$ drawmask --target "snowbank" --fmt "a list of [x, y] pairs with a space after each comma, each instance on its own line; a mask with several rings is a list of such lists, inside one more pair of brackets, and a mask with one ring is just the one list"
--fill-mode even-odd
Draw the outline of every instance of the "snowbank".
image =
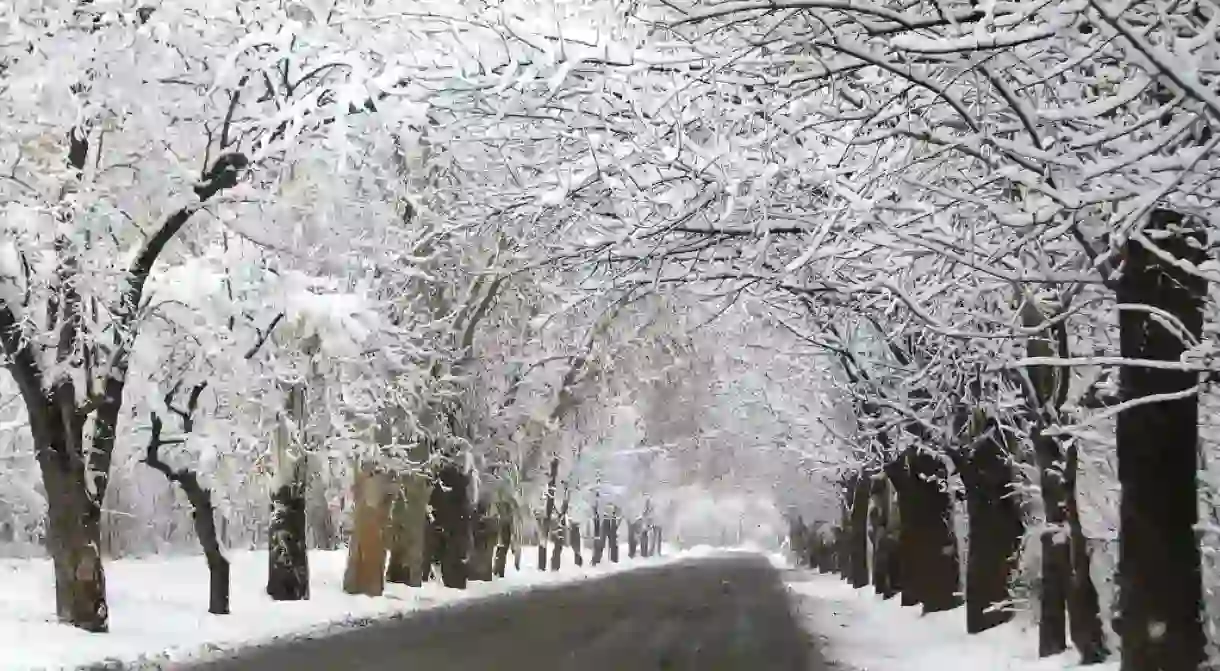
[[855, 590], [836, 576], [793, 570], [787, 577], [788, 588], [794, 594], [795, 608], [807, 622], [809, 630], [823, 640], [828, 661], [836, 661], [855, 671], [1060, 671], [1066, 669], [1087, 669], [1091, 671], [1118, 671], [1118, 662], [1082, 667], [1077, 662], [1078, 656], [1072, 652], [1042, 659], [1037, 658], [1036, 631], [1013, 622], [976, 635], [967, 635], [964, 608], [923, 616], [918, 607], [902, 607], [897, 599], [883, 600], [869, 587]]
[[585, 553], [586, 566], [577, 568], [568, 549], [559, 572], [540, 573], [535, 569], [536, 549], [526, 548], [520, 573], [509, 566], [507, 577], [488, 583], [472, 582], [467, 590], [451, 590], [434, 583], [415, 589], [390, 584], [384, 597], [347, 596], [341, 589], [345, 550], [311, 552], [311, 599], [303, 602], [272, 602], [265, 594], [266, 552], [230, 552], [232, 567], [232, 615], [215, 617], [207, 614], [207, 572], [202, 556], [180, 556], [117, 560], [107, 563], [108, 594], [111, 611], [111, 633], [94, 635], [55, 622], [53, 581], [49, 560], [0, 560], [0, 670], [59, 669], [119, 662], [157, 668], [283, 637], [321, 634], [332, 629], [451, 603], [548, 584], [560, 583], [678, 560], [688, 555], [670, 552], [659, 558], [626, 560], [625, 547], [618, 563], [589, 567], [589, 552]]

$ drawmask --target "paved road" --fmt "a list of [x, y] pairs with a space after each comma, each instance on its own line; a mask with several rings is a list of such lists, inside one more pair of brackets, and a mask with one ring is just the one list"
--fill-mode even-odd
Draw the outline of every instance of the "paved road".
[[828, 671], [790, 614], [787, 598], [778, 574], [762, 556], [737, 555], [710, 558], [630, 572], [562, 587], [543, 589], [424, 612], [403, 619], [357, 629], [330, 637], [262, 648], [241, 657], [195, 667], [203, 671], [289, 670], [305, 671]]

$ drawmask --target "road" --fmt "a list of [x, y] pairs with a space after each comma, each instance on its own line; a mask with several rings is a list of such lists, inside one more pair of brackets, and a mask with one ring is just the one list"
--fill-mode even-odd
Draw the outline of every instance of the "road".
[[792, 616], [779, 574], [765, 558], [751, 555], [726, 555], [637, 570], [560, 587], [551, 587], [432, 610], [327, 637], [259, 648], [235, 658], [192, 667], [201, 671], [244, 671], [288, 669], [310, 671], [828, 671]]

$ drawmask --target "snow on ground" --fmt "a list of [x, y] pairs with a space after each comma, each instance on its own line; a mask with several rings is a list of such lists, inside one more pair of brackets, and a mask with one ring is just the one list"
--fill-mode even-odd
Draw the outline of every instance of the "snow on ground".
[[827, 661], [837, 662], [848, 671], [1060, 671], [1067, 669], [1087, 669], [1091, 671], [1118, 671], [1118, 662], [1081, 667], [1074, 651], [1038, 660], [1036, 630], [1032, 625], [1012, 622], [976, 635], [966, 634], [965, 608], [924, 616], [918, 607], [902, 607], [897, 599], [883, 600], [870, 588], [854, 589], [838, 577], [795, 569], [786, 575], [789, 590], [793, 593], [795, 608], [806, 622], [809, 630], [823, 641]]
[[678, 560], [690, 555], [668, 550], [663, 557], [627, 560], [624, 546], [618, 565], [605, 562], [594, 568], [588, 565], [590, 553], [586, 551], [584, 568], [575, 567], [571, 551], [566, 549], [560, 572], [539, 573], [536, 569], [536, 549], [526, 547], [520, 573], [509, 566], [507, 577], [491, 582], [472, 582], [467, 590], [452, 590], [433, 582], [417, 589], [388, 584], [385, 596], [375, 598], [343, 594], [341, 588], [346, 551], [315, 551], [310, 553], [311, 599], [300, 602], [273, 602], [264, 592], [268, 557], [265, 552], [232, 552], [232, 615], [212, 616], [207, 611], [207, 570], [202, 556], [163, 556], [109, 561], [106, 566], [112, 630], [107, 634], [91, 634], [55, 622], [52, 570], [48, 560], [0, 560], [0, 670], [59, 669], [120, 663], [157, 668], [279, 638], [321, 634], [332, 628], [356, 625], [366, 621], [532, 587], [565, 582]]

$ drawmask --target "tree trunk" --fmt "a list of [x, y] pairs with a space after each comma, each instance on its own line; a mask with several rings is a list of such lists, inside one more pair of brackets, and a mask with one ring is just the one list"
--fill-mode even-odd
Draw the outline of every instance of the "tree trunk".
[[424, 579], [426, 533], [428, 526], [428, 504], [432, 491], [432, 484], [429, 477], [422, 473], [413, 473], [397, 477], [398, 485], [392, 503], [390, 516], [389, 553], [386, 577], [387, 582], [403, 584], [413, 587], [420, 587]]
[[549, 570], [556, 571], [561, 568], [562, 553], [566, 543], [565, 534], [565, 526], [561, 519], [551, 534], [552, 538], [551, 553]]
[[594, 523], [593, 553], [591, 560], [591, 564], [595, 566], [599, 565], [602, 560], [609, 528], [609, 519], [601, 516], [595, 512]]
[[580, 526], [578, 522], [573, 522], [569, 525], [568, 540], [573, 551], [574, 557], [574, 562], [577, 567], [583, 567], [584, 563], [582, 552]]
[[475, 508], [475, 518], [472, 527], [472, 544], [469, 563], [469, 579], [477, 581], [492, 581], [494, 573], [494, 565], [495, 541], [497, 533], [497, 520], [491, 513], [491, 505], [485, 501], [481, 501]]
[[863, 588], [869, 584], [868, 546], [868, 525], [871, 479], [867, 473], [861, 471], [854, 476], [849, 484], [851, 496], [851, 505], [848, 530], [848, 541], [849, 565], [847, 578], [854, 588]]
[[[201, 485], [194, 470], [185, 468], [174, 469], [160, 459], [159, 448], [164, 445], [161, 434], [162, 421], [154, 412], [151, 417], [152, 433], [146, 452], [144, 463], [165, 476], [171, 484], [177, 484], [191, 505], [193, 526], [205, 557], [209, 572], [209, 614], [228, 614], [230, 610], [230, 566], [222, 551], [218, 536], [210, 490]], [[204, 385], [199, 385], [191, 396], [187, 412], [183, 413], [183, 433], [190, 433], [193, 428], [193, 414]]]
[[370, 466], [360, 466], [355, 473], [352, 489], [354, 507], [353, 514], [353, 527], [349, 545], [343, 587], [345, 593], [378, 596], [383, 595], [385, 583], [387, 544], [387, 530], [391, 504], [391, 481], [388, 474], [374, 471]]
[[628, 537], [627, 536], [628, 550], [628, 558], [635, 558], [637, 552], [639, 537], [639, 530], [641, 525], [638, 520], [629, 520], [627, 529]]
[[1041, 533], [1041, 587], [1039, 597], [1039, 655], [1045, 657], [1063, 652], [1067, 647], [1067, 624], [1066, 613], [1068, 589], [1071, 579], [1072, 567], [1067, 532], [1066, 491], [1061, 447], [1055, 437], [1035, 434], [1033, 441], [1040, 472], [1040, 486], [1045, 517], [1045, 527]]
[[[1154, 395], [1179, 395], [1176, 399], [1127, 407], [1118, 414], [1116, 431], [1119, 481], [1121, 485], [1119, 582], [1121, 606], [1122, 671], [1193, 671], [1205, 660], [1205, 639], [1200, 616], [1202, 596], [1200, 547], [1195, 531], [1197, 511], [1198, 396], [1183, 394], [1199, 383], [1198, 373], [1127, 365], [1120, 369], [1120, 387], [1124, 403]], [[1200, 338], [1206, 281], [1158, 257], [1137, 240], [1129, 240], [1125, 249], [1125, 262], [1117, 293], [1119, 304], [1157, 307], [1179, 321], [1187, 337]], [[1139, 309], [1119, 310], [1121, 354], [1124, 358], [1178, 362], [1186, 349], [1181, 338], [1163, 325], [1164, 319]], [[1174, 211], [1154, 209], [1144, 233], [1157, 241], [1162, 255], [1197, 265], [1207, 260], [1205, 234]]]
[[911, 475], [908, 486], [912, 493], [912, 515], [914, 524], [908, 524], [908, 518], [904, 515], [904, 533], [907, 528], [914, 530], [914, 550], [917, 555], [914, 574], [910, 582], [921, 583], [920, 598], [924, 613], [946, 611], [961, 605], [959, 592], [960, 574], [957, 545], [953, 525], [953, 505], [947, 485], [947, 470], [941, 458], [930, 448], [914, 448], [908, 455]]
[[468, 578], [468, 556], [471, 536], [470, 532], [471, 514], [468, 494], [469, 476], [456, 464], [451, 463], [442, 467], [439, 472], [437, 485], [433, 489], [430, 503], [433, 511], [433, 534], [437, 542], [435, 560], [440, 564], [442, 581], [446, 587], [464, 589]]
[[279, 601], [309, 599], [309, 569], [306, 542], [306, 509], [303, 459], [290, 467], [294, 471], [289, 477], [290, 481], [280, 485], [271, 493], [271, 515], [268, 532], [269, 552], [269, 566], [267, 592], [272, 599]]
[[618, 531], [620, 520], [619, 512], [616, 509], [612, 514], [609, 520], [606, 542], [609, 546], [609, 559], [611, 563], [618, 563], [619, 557]]
[[540, 531], [538, 550], [538, 571], [547, 571], [547, 541], [551, 534], [554, 513], [556, 505], [555, 501], [559, 463], [559, 459], [556, 455], [550, 462], [547, 490], [544, 495], [545, 503], [545, 509]]
[[307, 518], [311, 547], [323, 550], [335, 550], [341, 546], [342, 539], [328, 500], [328, 486], [330, 482], [329, 467], [326, 458], [320, 455], [310, 455], [311, 471], [308, 492]]
[[918, 536], [914, 489], [911, 483], [909, 449], [885, 467], [887, 477], [895, 488], [898, 514], [900, 521], [898, 531], [898, 550], [896, 560], [898, 567], [901, 606], [913, 606], [922, 603], [921, 580], [917, 578], [922, 572], [919, 566]]
[[309, 598], [309, 574], [306, 523], [306, 486], [308, 474], [308, 462], [303, 451], [306, 416], [304, 383], [294, 383], [287, 389], [284, 413], [279, 422], [274, 451], [274, 482], [271, 494], [271, 512], [268, 530], [269, 556], [268, 580], [266, 590], [273, 600], [303, 600]]
[[603, 517], [597, 520], [597, 529], [594, 539], [594, 543], [592, 559], [592, 565], [596, 566], [600, 564], [603, 558], [603, 554], [605, 549], [610, 528], [610, 521], [609, 517]]
[[890, 489], [888, 480], [884, 475], [871, 478], [870, 489], [871, 502], [869, 515], [873, 548], [873, 558], [872, 573], [874, 589], [883, 599], [889, 599], [897, 594], [898, 586], [891, 580], [897, 552], [897, 533], [890, 514]]
[[89, 495], [83, 466], [75, 462], [64, 463], [58, 456], [66, 453], [68, 440], [57, 417], [49, 420], [51, 431], [35, 433], [36, 446], [44, 484], [48, 509], [46, 543], [53, 565], [55, 578], [56, 610], [59, 621], [92, 632], [108, 632], [108, 612], [104, 571], [98, 549], [100, 545], [100, 508]]
[[663, 530], [661, 526], [655, 526], [655, 556], [662, 556]]
[[513, 543], [513, 520], [508, 511], [502, 510], [498, 518], [499, 532], [499, 542], [496, 548], [494, 561], [493, 572], [496, 577], [505, 578], [508, 556]]
[[993, 434], [975, 446], [971, 454], [964, 455], [958, 462], [965, 487], [969, 528], [967, 564], [966, 599], [968, 633], [979, 633], [1011, 620], [1009, 579], [1016, 566], [1017, 553], [1024, 530], [1021, 508], [1014, 492], [1014, 477], [1010, 454], [1000, 434], [1001, 428], [994, 422], [989, 422], [987, 429]]
[[1105, 662], [1109, 655], [1100, 613], [1098, 593], [1092, 580], [1089, 550], [1080, 519], [1076, 493], [1078, 462], [1078, 448], [1074, 442], [1068, 447], [1065, 471], [1065, 478], [1072, 564], [1072, 579], [1068, 599], [1069, 623], [1072, 640], [1080, 654], [1083, 665]]

